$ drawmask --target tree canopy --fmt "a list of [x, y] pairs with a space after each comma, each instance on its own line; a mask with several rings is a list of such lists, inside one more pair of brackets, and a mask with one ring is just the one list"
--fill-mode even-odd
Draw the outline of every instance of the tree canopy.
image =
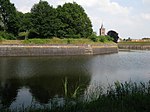
[[54, 31], [58, 28], [57, 27], [59, 28], [59, 24], [58, 26], [59, 20], [57, 18], [57, 14], [56, 10], [45, 1], [40, 1], [39, 3], [34, 5], [31, 10], [31, 15], [32, 29], [33, 29], [38, 33], [40, 37], [49, 37], [56, 36], [56, 31]]
[[90, 20], [89, 18], [82, 7], [76, 3], [75, 2], [73, 3], [66, 3], [62, 6], [58, 6], [57, 10], [58, 12], [58, 18], [62, 21], [63, 25], [62, 29], [61, 29], [66, 37], [75, 36], [83, 37], [87, 37], [91, 35], [93, 31], [92, 29], [92, 25]]
[[28, 34], [33, 38], [35, 37], [44, 38], [56, 37], [67, 38], [85, 38], [90, 37], [93, 31], [91, 22], [88, 16], [85, 11], [81, 6], [74, 2], [75, 3], [65, 3], [64, 5], [60, 6], [60, 4], [57, 8], [53, 8], [53, 6], [49, 5], [47, 1], [44, 1], [40, 0], [39, 3], [33, 5], [30, 12], [28, 13], [24, 13], [17, 11], [14, 5], [9, 1], [11, 0], [0, 0], [0, 30], [5, 32], [14, 34], [16, 36], [21, 33]]
[[18, 20], [17, 21], [16, 9], [14, 5], [15, 4], [10, 3], [10, 1], [8, 0], [0, 0], [0, 13], [1, 27], [3, 27], [3, 30], [13, 34], [16, 35], [18, 34], [18, 29], [19, 27], [17, 22]]
[[112, 30], [108, 32], [107, 35], [113, 38], [114, 42], [117, 43], [119, 38], [118, 33]]

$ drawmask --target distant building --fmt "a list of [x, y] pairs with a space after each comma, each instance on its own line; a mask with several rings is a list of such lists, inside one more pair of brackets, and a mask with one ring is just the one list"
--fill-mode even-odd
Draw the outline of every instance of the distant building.
[[100, 36], [105, 36], [105, 28], [104, 28], [102, 23], [99, 33], [100, 31]]

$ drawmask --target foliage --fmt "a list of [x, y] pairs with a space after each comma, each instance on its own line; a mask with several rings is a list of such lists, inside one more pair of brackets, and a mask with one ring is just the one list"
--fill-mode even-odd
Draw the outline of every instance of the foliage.
[[36, 31], [31, 29], [28, 33], [28, 38], [30, 39], [34, 38], [38, 38], [39, 36], [39, 35]]
[[56, 17], [57, 15], [55, 14], [57, 14], [56, 10], [45, 1], [40, 1], [39, 3], [34, 5], [31, 10], [31, 15], [32, 29], [34, 29], [37, 33], [38, 31], [39, 36], [44, 38], [47, 37], [51, 37], [56, 35], [56, 30], [59, 29], [59, 21]]
[[0, 38], [3, 39], [12, 40], [16, 39], [13, 34], [11, 34], [6, 32], [0, 31]]
[[104, 43], [107, 42], [113, 41], [113, 39], [109, 36], [97, 36], [94, 32], [89, 38], [94, 42], [98, 42], [99, 41]]
[[78, 98], [76, 97], [80, 94], [79, 93], [81, 90], [80, 86], [78, 85], [73, 92], [74, 93], [70, 93], [69, 95], [68, 88], [68, 80], [66, 76], [64, 82], [63, 80], [64, 89], [64, 93], [66, 98], [72, 98], [70, 99], [74, 98], [72, 99]]
[[38, 39], [34, 38], [36, 39], [30, 39], [24, 40], [24, 42], [22, 43], [27, 44], [47, 44], [49, 41], [49, 39]]
[[31, 13], [27, 13], [23, 14], [24, 13], [20, 12], [17, 11], [18, 20], [19, 28], [19, 32], [28, 32], [31, 28], [32, 25], [31, 20]]
[[[141, 83], [130, 82], [132, 81], [122, 83], [118, 81], [117, 81], [112, 85], [108, 86], [107, 91], [102, 94], [100, 91], [99, 96], [96, 100], [90, 101], [85, 101], [83, 97], [82, 97], [80, 101], [78, 100], [71, 100], [65, 99], [66, 101], [64, 105], [64, 106], [57, 107], [59, 106], [52, 106], [53, 108], [37, 108], [39, 109], [32, 107], [34, 108], [28, 108], [24, 109], [24, 112], [149, 112], [150, 108], [150, 82], [146, 83], [140, 82]], [[4, 112], [10, 112], [12, 111], [8, 109], [7, 111], [1, 111]]]
[[111, 37], [112, 37], [114, 42], [117, 43], [119, 38], [118, 33], [112, 30], [108, 32], [107, 35]]
[[33, 39], [28, 39], [23, 41], [24, 44], [92, 44], [96, 43], [94, 42], [89, 39], [77, 39], [69, 38], [65, 39], [67, 38], [61, 39], [60, 38], [46, 39], [35, 38]]
[[3, 38], [0, 34], [0, 42], [2, 42]]
[[98, 36], [95, 35], [97, 34], [91, 33], [93, 34], [89, 37], [93, 42], [97, 42], [98, 40]]
[[127, 45], [150, 45], [150, 42], [149, 41], [141, 42], [137, 42], [127, 41], [123, 41], [125, 42], [120, 42], [117, 44], [124, 45], [124, 44]]
[[27, 39], [27, 38], [29, 34], [29, 32], [20, 32], [18, 35], [17, 39], [21, 40], [26, 39]]
[[18, 23], [18, 19], [16, 13], [16, 9], [14, 5], [15, 4], [10, 3], [10, 1], [8, 0], [0, 0], [0, 19], [3, 25], [2, 28], [3, 26], [3, 30], [13, 34], [16, 35], [18, 34], [18, 31], [19, 27], [17, 21]]
[[63, 36], [68, 37], [72, 37], [74, 35], [80, 35], [82, 37], [89, 37], [92, 33], [93, 29], [92, 31], [92, 26], [91, 22], [89, 18], [82, 7], [76, 3], [75, 2], [73, 3], [66, 3], [62, 6], [58, 6], [57, 10], [58, 14], [58, 18], [60, 19], [63, 24], [63, 25], [59, 31], [58, 32], [58, 36], [61, 36], [63, 32]]

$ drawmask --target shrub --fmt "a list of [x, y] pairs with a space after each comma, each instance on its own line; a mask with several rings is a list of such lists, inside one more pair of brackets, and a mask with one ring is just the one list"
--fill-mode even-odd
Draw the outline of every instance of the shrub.
[[39, 36], [39, 35], [36, 31], [32, 30], [30, 30], [28, 34], [28, 38], [30, 39], [34, 38], [38, 38]]
[[90, 37], [90, 38], [93, 42], [97, 42], [98, 40], [98, 36], [97, 38], [96, 34], [93, 33]]
[[2, 38], [8, 40], [15, 40], [16, 39], [13, 34], [8, 33], [3, 31], [0, 31], [0, 38]]
[[17, 39], [23, 40], [27, 38], [25, 37], [28, 37], [29, 32], [20, 32], [18, 35]]
[[4, 39], [2, 38], [4, 37], [0, 36], [0, 42]]
[[113, 38], [109, 36], [99, 36], [99, 41], [102, 42], [106, 42], [113, 41]]
[[102, 42], [107, 42], [108, 41], [106, 36], [99, 36], [99, 41]]

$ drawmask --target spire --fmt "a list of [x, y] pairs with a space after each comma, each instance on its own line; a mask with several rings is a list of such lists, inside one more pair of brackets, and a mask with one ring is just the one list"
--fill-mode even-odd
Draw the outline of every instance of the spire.
[[103, 22], [101, 25], [101, 30], [103, 27]]

